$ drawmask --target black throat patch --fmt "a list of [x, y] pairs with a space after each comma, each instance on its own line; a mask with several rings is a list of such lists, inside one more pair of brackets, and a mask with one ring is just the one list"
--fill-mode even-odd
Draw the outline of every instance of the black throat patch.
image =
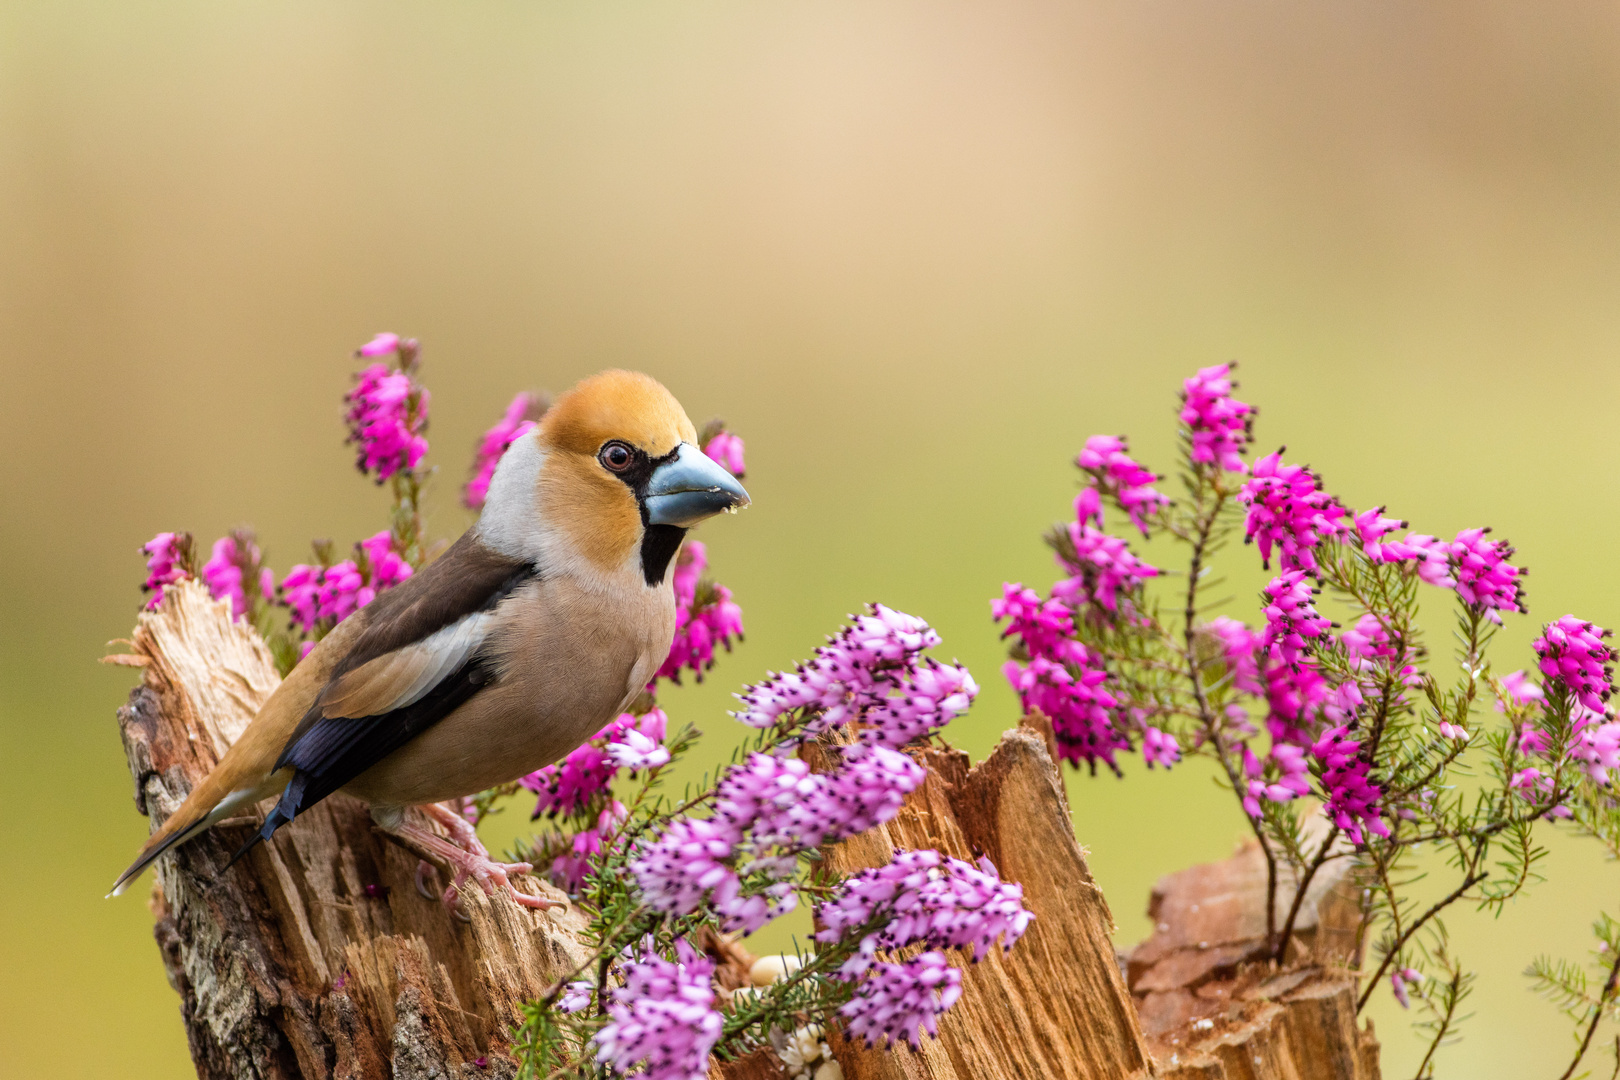
[[678, 526], [655, 524], [644, 525], [644, 534], [641, 546], [641, 559], [644, 578], [648, 586], [658, 586], [663, 580], [670, 562], [679, 548], [687, 530]]

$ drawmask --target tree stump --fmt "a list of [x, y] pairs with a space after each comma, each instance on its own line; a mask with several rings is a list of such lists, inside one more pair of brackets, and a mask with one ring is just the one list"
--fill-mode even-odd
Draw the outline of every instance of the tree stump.
[[[974, 768], [958, 750], [915, 750], [929, 775], [892, 822], [828, 849], [830, 865], [846, 873], [889, 861], [895, 847], [929, 847], [966, 860], [987, 854], [1005, 879], [1020, 882], [1036, 919], [1012, 951], [964, 966], [964, 994], [920, 1050], [874, 1051], [827, 1033], [846, 1080], [1104, 1080], [1110, 1078], [1377, 1080], [1377, 1042], [1354, 1026], [1354, 977], [1318, 943], [1354, 938], [1356, 911], [1313, 902], [1301, 923], [1307, 945], [1295, 966], [1282, 972], [1254, 959], [1252, 866], [1239, 859], [1170, 876], [1154, 894], [1159, 931], [1131, 955], [1129, 983], [1112, 943], [1112, 916], [1076, 842], [1060, 779], [1041, 730], [1027, 727], [1009, 731], [989, 758]], [[376, 832], [363, 805], [337, 794], [305, 813], [227, 873], [221, 868], [260, 823], [257, 814], [226, 822], [157, 862], [151, 898], [161, 956], [180, 1001], [193, 1060], [201, 1080], [472, 1079], [515, 1075], [509, 1039], [523, 1003], [538, 997], [587, 958], [585, 916], [571, 908], [539, 914], [464, 886], [465, 924], [415, 893], [416, 858]], [[128, 653], [105, 659], [145, 671], [119, 718], [139, 809], [159, 826], [221, 756], [278, 682], [262, 640], [194, 581], [168, 588], [161, 610], [140, 615]], [[769, 1049], [710, 1069], [714, 1080], [765, 1080], [787, 1074]], [[700, 942], [720, 963], [718, 978], [740, 986], [752, 958], [734, 941]], [[1231, 894], [1227, 921], [1208, 949], [1209, 922], [1200, 898]], [[520, 887], [561, 897], [551, 886], [530, 878]]]
[[[258, 825], [258, 817], [225, 823], [158, 861], [151, 896], [156, 935], [170, 982], [179, 994], [192, 1057], [201, 1080], [293, 1080], [299, 1078], [461, 1080], [515, 1075], [507, 1037], [523, 1001], [537, 997], [586, 958], [583, 916], [574, 909], [535, 913], [469, 885], [461, 893], [469, 924], [415, 891], [416, 858], [381, 837], [361, 803], [337, 794], [308, 811], [228, 872], [219, 871]], [[110, 660], [144, 668], [144, 680], [118, 715], [140, 809], [160, 825], [225, 751], [279, 682], [269, 654], [254, 630], [229, 618], [229, 604], [212, 600], [202, 586], [190, 581], [168, 588], [160, 611], [141, 614], [128, 654]], [[519, 887], [560, 897], [550, 886], [529, 878]]]

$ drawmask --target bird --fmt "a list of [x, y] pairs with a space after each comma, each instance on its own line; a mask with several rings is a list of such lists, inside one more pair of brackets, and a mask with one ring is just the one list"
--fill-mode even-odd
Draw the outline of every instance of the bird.
[[556, 400], [534, 429], [512, 443], [495, 470], [480, 517], [445, 553], [341, 622], [280, 683], [233, 745], [117, 879], [109, 896], [120, 894], [153, 860], [273, 796], [278, 800], [232, 863], [319, 801], [338, 790], [366, 802], [375, 825], [422, 857], [437, 858], [456, 872], [442, 899], [454, 908], [458, 886], [471, 877], [489, 894], [498, 888], [524, 907], [546, 909], [555, 902], [518, 891], [509, 878], [533, 867], [492, 861], [469, 821], [445, 803], [521, 777], [563, 758], [631, 705], [647, 686], [670, 650], [677, 616], [670, 569], [689, 529], [707, 518], [750, 506], [750, 496], [732, 475], [702, 452], [694, 426], [674, 396], [658, 381], [642, 373], [610, 369], [583, 380]]

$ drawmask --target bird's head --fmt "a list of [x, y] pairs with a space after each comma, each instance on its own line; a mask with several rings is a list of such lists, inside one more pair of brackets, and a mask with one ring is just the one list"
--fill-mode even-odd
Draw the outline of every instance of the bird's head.
[[492, 479], [479, 527], [484, 542], [505, 554], [551, 566], [579, 565], [609, 576], [633, 566], [649, 586], [659, 584], [687, 529], [714, 514], [747, 506], [751, 499], [737, 480], [698, 448], [696, 430], [680, 405], [664, 386], [644, 374], [612, 369], [586, 379], [555, 400], [535, 432], [515, 442], [504, 455]]

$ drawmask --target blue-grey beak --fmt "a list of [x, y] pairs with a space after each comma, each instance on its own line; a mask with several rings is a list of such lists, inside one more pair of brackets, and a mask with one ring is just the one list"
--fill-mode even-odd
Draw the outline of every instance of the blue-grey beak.
[[748, 506], [751, 500], [746, 491], [726, 469], [709, 458], [696, 446], [683, 441], [678, 448], [675, 458], [655, 468], [646, 487], [645, 502], [649, 523], [688, 528], [718, 513]]

